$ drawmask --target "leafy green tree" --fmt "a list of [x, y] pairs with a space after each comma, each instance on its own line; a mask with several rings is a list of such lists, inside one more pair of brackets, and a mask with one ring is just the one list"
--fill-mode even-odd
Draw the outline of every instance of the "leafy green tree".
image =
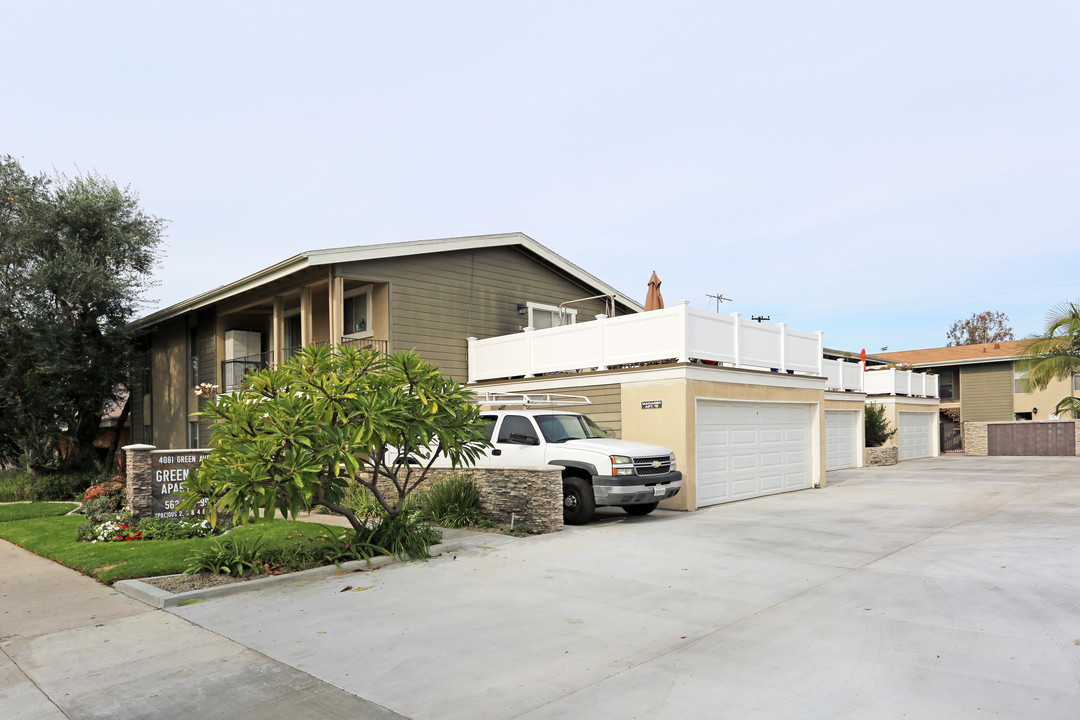
[[247, 374], [242, 389], [211, 399], [203, 414], [213, 420], [211, 453], [187, 479], [181, 509], [193, 509], [205, 498], [207, 515], [214, 524], [219, 513], [229, 513], [237, 524], [259, 516], [273, 517], [278, 509], [289, 517], [318, 505], [345, 516], [358, 533], [364, 530], [363, 520], [344, 503], [348, 488], [357, 484], [367, 488], [389, 517], [399, 514], [407, 498], [424, 481], [437, 457], [447, 458], [454, 467], [473, 464], [487, 444], [478, 408], [465, 388], [411, 352], [385, 357], [373, 349], [307, 347], [284, 365]]
[[1015, 339], [1009, 323], [1009, 319], [1006, 314], [996, 311], [986, 311], [974, 314], [969, 318], [955, 321], [947, 334], [948, 341], [947, 346], [956, 346], [991, 343], [1011, 340]]
[[885, 416], [885, 407], [878, 404], [868, 404], [865, 408], [864, 435], [866, 447], [880, 447], [896, 433], [896, 429], [891, 429], [888, 421]]
[[[1027, 375], [1026, 383], [1029, 389], [1045, 389], [1052, 379], [1069, 379], [1080, 372], [1080, 304], [1073, 302], [1064, 302], [1048, 311], [1046, 330], [1041, 334], [1031, 338], [1017, 367]], [[1073, 418], [1080, 418], [1080, 397], [1070, 396], [1060, 401], [1056, 407], [1056, 413], [1071, 413]]]
[[142, 211], [137, 194], [94, 172], [72, 176], [28, 175], [13, 157], [0, 157], [0, 370], [0, 459], [39, 470], [51, 468], [85, 469], [98, 463], [93, 445], [103, 413], [128, 379], [135, 359], [130, 323], [143, 302], [157, 259], [165, 222]]

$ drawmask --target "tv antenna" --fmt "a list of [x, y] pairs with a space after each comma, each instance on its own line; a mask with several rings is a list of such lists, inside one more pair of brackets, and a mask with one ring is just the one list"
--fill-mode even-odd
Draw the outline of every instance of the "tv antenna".
[[721, 292], [716, 294], [707, 294], [707, 297], [713, 299], [716, 304], [716, 308], [715, 312], [719, 313], [719, 309], [722, 302], [731, 302], [733, 299], [725, 297]]
[[752, 314], [751, 319], [758, 322], [759, 324], [765, 321], [771, 320], [771, 316], [753, 316]]

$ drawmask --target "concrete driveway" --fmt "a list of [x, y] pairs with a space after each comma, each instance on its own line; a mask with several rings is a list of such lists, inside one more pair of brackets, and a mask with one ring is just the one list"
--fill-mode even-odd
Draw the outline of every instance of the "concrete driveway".
[[223, 598], [176, 609], [174, 613], [410, 718], [678, 718], [1077, 718], [1080, 710], [1080, 458], [941, 458], [830, 474], [830, 487], [738, 503], [687, 514], [660, 512], [642, 519], [613, 513], [595, 523], [537, 539], [499, 539], [492, 547], [445, 558]]

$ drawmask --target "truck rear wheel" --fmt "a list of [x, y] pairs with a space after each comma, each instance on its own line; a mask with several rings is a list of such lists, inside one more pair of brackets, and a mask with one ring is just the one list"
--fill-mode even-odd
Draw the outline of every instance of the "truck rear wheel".
[[649, 514], [658, 507], [659, 502], [652, 502], [654, 503], [639, 504], [623, 506], [624, 511], [629, 515], [642, 516]]
[[575, 477], [565, 477], [563, 481], [563, 499], [564, 523], [570, 525], [579, 525], [587, 522], [593, 517], [595, 509], [595, 501], [592, 487], [582, 479]]

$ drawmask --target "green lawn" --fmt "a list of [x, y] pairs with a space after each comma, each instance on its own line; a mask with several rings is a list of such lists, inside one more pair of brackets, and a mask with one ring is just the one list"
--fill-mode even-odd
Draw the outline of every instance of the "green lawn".
[[0, 505], [0, 523], [18, 520], [66, 515], [70, 511], [78, 507], [80, 503], [64, 502], [34, 502], [30, 503], [17, 503]]
[[[187, 558], [207, 545], [212, 538], [126, 542], [76, 542], [76, 527], [84, 520], [80, 515], [18, 520], [0, 523], [0, 537], [44, 557], [49, 558], [109, 585], [119, 580], [180, 573], [185, 569]], [[308, 538], [316, 538], [325, 530], [317, 524], [295, 521], [275, 520], [234, 529], [227, 537], [239, 540], [261, 536], [267, 540], [267, 546], [284, 545], [298, 542], [295, 531]]]

